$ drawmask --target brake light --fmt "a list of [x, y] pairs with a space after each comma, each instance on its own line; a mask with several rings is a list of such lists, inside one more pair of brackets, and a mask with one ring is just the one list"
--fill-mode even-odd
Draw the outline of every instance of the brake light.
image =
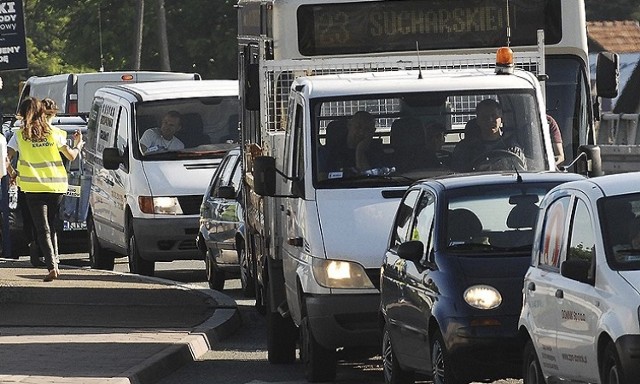
[[77, 100], [70, 100], [68, 104], [68, 109], [67, 113], [71, 115], [77, 115], [78, 113], [78, 104]]

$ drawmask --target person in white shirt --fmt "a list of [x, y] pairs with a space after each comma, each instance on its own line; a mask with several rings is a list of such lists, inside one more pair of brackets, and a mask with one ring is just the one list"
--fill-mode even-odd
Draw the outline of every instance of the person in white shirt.
[[143, 154], [159, 151], [172, 151], [184, 149], [184, 143], [174, 135], [178, 131], [181, 129], [181, 116], [179, 112], [175, 111], [170, 111], [163, 117], [160, 128], [151, 128], [145, 131], [139, 141], [140, 147]]

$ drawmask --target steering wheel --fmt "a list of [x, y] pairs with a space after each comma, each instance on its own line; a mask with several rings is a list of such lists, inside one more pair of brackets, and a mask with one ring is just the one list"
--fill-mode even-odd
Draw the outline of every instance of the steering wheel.
[[526, 166], [524, 158], [514, 152], [504, 149], [494, 149], [479, 156], [472, 161], [472, 169], [476, 171], [511, 171], [515, 170], [522, 171], [526, 171]]

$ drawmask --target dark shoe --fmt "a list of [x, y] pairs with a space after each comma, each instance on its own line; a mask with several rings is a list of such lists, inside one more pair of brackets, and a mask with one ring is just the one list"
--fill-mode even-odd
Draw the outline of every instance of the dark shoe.
[[43, 280], [45, 282], [50, 282], [58, 278], [60, 274], [58, 269], [54, 268], [55, 269], [50, 270], [48, 274]]

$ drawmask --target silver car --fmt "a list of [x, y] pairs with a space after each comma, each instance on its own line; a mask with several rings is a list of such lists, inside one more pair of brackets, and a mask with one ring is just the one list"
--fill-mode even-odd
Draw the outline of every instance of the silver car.
[[241, 268], [242, 264], [247, 265], [247, 263], [241, 263], [244, 247], [242, 194], [241, 181], [242, 172], [241, 151], [237, 148], [229, 151], [224, 158], [214, 174], [204, 195], [200, 210], [200, 224], [196, 242], [205, 259], [207, 278], [210, 288], [222, 291], [226, 278], [240, 276], [243, 290], [247, 295], [253, 294], [253, 287], [246, 268]]

